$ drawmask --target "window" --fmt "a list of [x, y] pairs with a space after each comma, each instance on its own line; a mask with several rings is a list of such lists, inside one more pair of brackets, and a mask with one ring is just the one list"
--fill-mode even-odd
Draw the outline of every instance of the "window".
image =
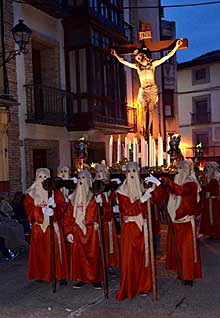
[[201, 70], [197, 70], [195, 73], [195, 80], [197, 81], [202, 80], [206, 78], [206, 70], [204, 69], [199, 69]]
[[204, 153], [202, 154], [207, 155], [209, 152], [210, 141], [211, 131], [209, 129], [205, 130], [201, 129], [202, 130], [193, 130], [193, 136], [192, 134], [193, 140], [193, 145], [197, 145], [197, 144], [201, 143], [204, 148]]
[[79, 66], [80, 84], [80, 92], [82, 93], [86, 93], [87, 91], [87, 73], [86, 56], [86, 49], [80, 49], [79, 52]]
[[210, 82], [210, 74], [208, 65], [203, 67], [195, 68], [192, 69], [192, 85], [197, 85]]
[[79, 87], [80, 93], [86, 93], [87, 91], [87, 74], [86, 53], [86, 49], [79, 49], [81, 50], [70, 51], [69, 54], [69, 62], [70, 80], [70, 84], [71, 92], [75, 93], [79, 92], [77, 90], [77, 83], [79, 83]]
[[85, 112], [83, 113], [88, 112], [88, 100], [86, 99], [81, 99], [81, 112]]
[[91, 37], [92, 35], [91, 40], [93, 45], [97, 47], [102, 47], [103, 45], [103, 41], [104, 41], [101, 34], [98, 32], [94, 30], [92, 30]]
[[173, 90], [165, 90], [164, 93], [164, 105], [165, 117], [173, 117]]
[[202, 143], [200, 144], [207, 146], [208, 146], [209, 141], [208, 134], [209, 133], [197, 133], [196, 136], [196, 144]]
[[76, 80], [77, 80], [76, 65], [76, 52], [74, 51], [70, 51], [69, 54], [69, 63], [70, 79], [70, 84], [71, 92], [76, 93], [77, 93]]
[[198, 124], [207, 124], [211, 122], [211, 99], [210, 95], [204, 95], [202, 96], [193, 98], [193, 111], [191, 115], [192, 115], [192, 123], [193, 125]]

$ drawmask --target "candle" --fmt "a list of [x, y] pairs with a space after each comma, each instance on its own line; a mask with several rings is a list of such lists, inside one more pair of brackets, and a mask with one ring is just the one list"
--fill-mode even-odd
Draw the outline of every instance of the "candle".
[[158, 166], [164, 165], [163, 164], [163, 140], [161, 136], [159, 134], [158, 139]]
[[124, 152], [124, 156], [128, 161], [129, 159], [129, 146], [128, 139], [129, 138], [125, 137], [125, 145]]
[[149, 153], [148, 148], [148, 142], [146, 141], [144, 142], [145, 150], [145, 166], [148, 166], [149, 164], [149, 160], [148, 151]]
[[152, 143], [153, 153], [153, 159], [152, 157], [153, 166], [156, 166], [156, 143], [154, 139], [152, 139]]
[[137, 162], [137, 142], [136, 137], [133, 137], [133, 161], [136, 162]]
[[112, 163], [113, 153], [113, 137], [111, 134], [109, 141], [109, 167], [112, 167]]
[[152, 160], [153, 156], [153, 152], [152, 141], [152, 137], [153, 136], [149, 135], [149, 155], [148, 153], [149, 157], [149, 165], [150, 167], [153, 166], [153, 158]]
[[119, 163], [121, 160], [121, 137], [119, 134], [117, 142], [117, 162]]
[[143, 136], [141, 136], [141, 167], [144, 167], [146, 165], [146, 161], [145, 146], [145, 141]]
[[139, 160], [139, 158], [138, 160], [139, 156], [139, 147], [137, 139], [136, 140], [136, 161], [138, 164]]
[[170, 139], [170, 137], [167, 133], [166, 143], [166, 163], [169, 167], [170, 163], [170, 156], [167, 152], [168, 151], [170, 147], [169, 145]]

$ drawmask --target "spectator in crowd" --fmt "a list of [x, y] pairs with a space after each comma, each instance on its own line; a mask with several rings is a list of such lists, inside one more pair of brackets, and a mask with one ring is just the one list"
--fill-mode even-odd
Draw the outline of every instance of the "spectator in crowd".
[[0, 250], [7, 261], [15, 258], [19, 253], [19, 251], [27, 246], [27, 242], [25, 240], [23, 228], [14, 217], [14, 214], [13, 209], [9, 202], [4, 198], [0, 198]]
[[27, 215], [25, 210], [24, 205], [25, 194], [19, 191], [17, 192], [16, 192], [12, 201], [12, 205], [15, 217], [18, 221], [21, 225], [22, 224], [24, 230], [24, 234], [27, 241], [29, 242], [29, 241], [31, 230], [30, 224], [28, 220]]

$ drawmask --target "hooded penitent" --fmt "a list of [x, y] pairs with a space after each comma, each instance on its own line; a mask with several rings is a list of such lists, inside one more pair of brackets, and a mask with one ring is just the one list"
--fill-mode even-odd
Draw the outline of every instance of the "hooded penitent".
[[[57, 176], [62, 179], [65, 180], [69, 180], [70, 178], [70, 168], [67, 166], [61, 166], [57, 168]], [[68, 202], [69, 200], [69, 190], [67, 188], [63, 187], [61, 190], [64, 196], [65, 201]]]
[[34, 183], [26, 190], [26, 194], [27, 192], [33, 199], [36, 206], [40, 206], [43, 207], [47, 205], [48, 199], [48, 191], [46, 191], [43, 187], [42, 182], [48, 178], [50, 178], [50, 170], [47, 168], [40, 168], [36, 170], [36, 175]]
[[118, 192], [124, 195], [129, 197], [131, 203], [133, 203], [142, 196], [142, 192], [143, 192], [141, 188], [139, 174], [138, 164], [135, 162], [131, 162], [127, 164], [126, 169], [126, 178], [123, 183], [117, 191]]
[[92, 183], [92, 177], [89, 171], [87, 170], [83, 170], [78, 173], [78, 180], [77, 187], [75, 191], [72, 196], [71, 200], [74, 208], [73, 213], [73, 215], [77, 223], [85, 235], [86, 233], [85, 217], [86, 211], [87, 206], [90, 201], [93, 194], [91, 191]]
[[219, 183], [220, 181], [220, 173], [219, 166], [217, 162], [207, 162], [205, 166], [205, 170], [207, 175], [207, 179], [209, 179], [206, 181], [210, 182], [212, 178], [213, 179], [216, 179]]
[[103, 164], [97, 164], [96, 167], [96, 171], [95, 180], [101, 180], [106, 181], [110, 179], [110, 175], [108, 170], [106, 166]]
[[[199, 202], [199, 196], [200, 186], [196, 177], [194, 169], [192, 160], [183, 160], [181, 161], [180, 161], [177, 167], [177, 174], [176, 174], [174, 179], [174, 183], [182, 186], [183, 185], [188, 182], [195, 182], [197, 185], [197, 202]], [[174, 221], [176, 216], [176, 210], [179, 208], [182, 198], [181, 196], [177, 196], [173, 194], [170, 194], [168, 204], [168, 211], [170, 215], [172, 220]]]
[[70, 178], [70, 168], [67, 166], [61, 166], [57, 168], [57, 176], [63, 179], [64, 180], [69, 180]]

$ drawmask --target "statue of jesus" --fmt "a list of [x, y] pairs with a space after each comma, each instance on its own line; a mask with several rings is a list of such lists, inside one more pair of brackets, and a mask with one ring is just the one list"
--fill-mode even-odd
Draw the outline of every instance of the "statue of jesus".
[[131, 68], [136, 69], [139, 77], [140, 82], [140, 86], [137, 99], [137, 103], [141, 105], [142, 113], [143, 126], [145, 130], [147, 125], [146, 120], [146, 115], [148, 111], [148, 132], [149, 134], [153, 118], [153, 112], [158, 102], [158, 88], [155, 81], [155, 68], [163, 63], [174, 55], [177, 50], [183, 43], [182, 39], [177, 40], [174, 48], [165, 56], [160, 59], [156, 60], [152, 60], [150, 57], [150, 51], [146, 48], [136, 49], [133, 54], [134, 54], [135, 62], [130, 62], [124, 59], [122, 56], [118, 55], [114, 49], [111, 49], [110, 53], [114, 56], [123, 64]]

